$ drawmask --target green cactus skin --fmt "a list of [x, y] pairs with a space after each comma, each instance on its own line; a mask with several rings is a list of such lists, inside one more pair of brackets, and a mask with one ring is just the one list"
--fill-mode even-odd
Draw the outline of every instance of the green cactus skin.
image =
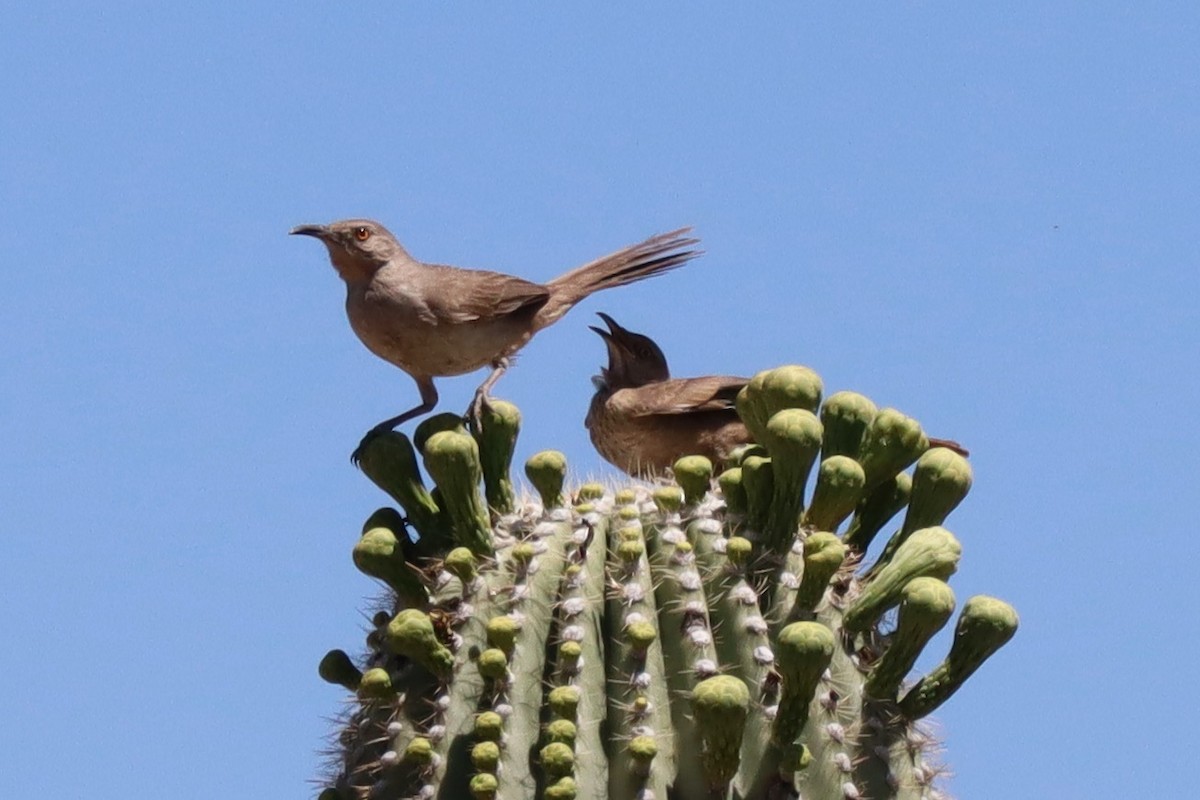
[[[706, 459], [684, 459], [675, 471], [679, 485], [612, 489], [591, 483], [574, 490], [575, 507], [564, 507], [565, 457], [545, 453], [527, 474], [543, 497], [541, 504], [511, 499], [510, 463], [518, 413], [496, 400], [473, 437], [452, 414], [426, 424], [415, 437], [436, 487], [426, 491], [411, 444], [400, 434], [378, 436], [362, 449], [362, 468], [406, 509], [378, 509], [367, 521], [353, 556], [358, 567], [387, 586], [384, 610], [374, 614], [363, 657], [332, 649], [318, 666], [321, 677], [353, 694], [354, 704], [320, 800], [610, 800], [772, 800], [779, 797], [929, 800], [943, 796], [935, 784], [934, 741], [917, 726], [1016, 632], [1013, 608], [988, 596], [966, 602], [946, 661], [906, 689], [904, 683], [923, 648], [954, 612], [954, 596], [947, 583], [962, 553], [956, 537], [941, 526], [971, 485], [970, 466], [957, 454], [927, 446], [918, 424], [853, 393], [839, 392], [818, 409], [821, 381], [803, 367], [762, 372], [740, 403], [770, 448], [750, 447], [716, 481]], [[884, 525], [907, 506], [905, 520], [871, 570], [861, 570], [860, 557]], [[895, 629], [878, 627], [886, 611], [898, 606]]]

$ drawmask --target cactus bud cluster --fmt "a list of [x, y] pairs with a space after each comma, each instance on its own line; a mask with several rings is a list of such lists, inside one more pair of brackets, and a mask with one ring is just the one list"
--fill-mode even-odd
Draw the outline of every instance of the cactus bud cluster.
[[[386, 590], [359, 660], [333, 649], [319, 662], [319, 676], [351, 694], [352, 702], [319, 800], [575, 800], [939, 798], [933, 741], [920, 724], [1016, 632], [1017, 617], [1010, 605], [989, 596], [970, 597], [961, 606], [948, 655], [923, 676], [910, 676], [919, 655], [959, 606], [948, 583], [963, 553], [958, 537], [944, 525], [971, 487], [971, 465], [955, 451], [932, 447], [917, 421], [849, 391], [823, 398], [822, 380], [806, 367], [783, 367], [756, 375], [737, 397], [737, 409], [758, 443], [741, 449], [724, 465], [693, 455], [676, 463], [673, 484], [614, 489], [594, 483], [568, 489], [566, 456], [553, 450], [534, 455], [524, 467], [537, 499], [518, 497], [509, 473], [521, 416], [513, 405], [493, 400], [470, 432], [451, 414], [429, 418], [409, 438], [397, 432], [375, 438], [362, 449], [360, 466], [399, 506], [372, 513], [352, 551], [354, 564]], [[906, 514], [871, 562], [865, 560], [872, 543], [902, 510]]]

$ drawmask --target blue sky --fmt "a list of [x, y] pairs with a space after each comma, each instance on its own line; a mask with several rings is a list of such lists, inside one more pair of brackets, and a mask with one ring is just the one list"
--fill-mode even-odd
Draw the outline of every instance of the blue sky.
[[[1197, 535], [1186, 507], [1196, 493], [1200, 116], [1200, 9], [1187, 3], [964, 4], [905, 2], [847, 11], [811, 4], [657, 3], [570, 8], [556, 4], [255, 3], [196, 6], [123, 2], [23, 4], [6, 9], [0, 43], [0, 246], [5, 270], [0, 361], [0, 796], [304, 797], [340, 693], [318, 681], [314, 666], [328, 647], [358, 648], [359, 610], [374, 590], [348, 557], [362, 519], [385, 500], [346, 459], [366, 427], [416, 402], [412, 381], [361, 348], [344, 321], [341, 286], [316, 243], [285, 236], [291, 225], [366, 214], [385, 222], [418, 258], [546, 278], [657, 231], [694, 223], [708, 254], [679, 273], [589, 300], [535, 340], [496, 391], [526, 413], [519, 459], [547, 446], [563, 449], [580, 476], [605, 471], [581, 424], [603, 348], [587, 327], [598, 309], [660, 340], [678, 376], [804, 363], [823, 373], [828, 390], [857, 389], [970, 446], [976, 488], [951, 521], [966, 550], [955, 593], [1002, 595], [1021, 611], [1022, 631], [939, 715], [960, 798], [1189, 796], [1200, 694], [1185, 670], [1197, 657]], [[463, 409], [481, 375], [441, 382], [444, 407]]]

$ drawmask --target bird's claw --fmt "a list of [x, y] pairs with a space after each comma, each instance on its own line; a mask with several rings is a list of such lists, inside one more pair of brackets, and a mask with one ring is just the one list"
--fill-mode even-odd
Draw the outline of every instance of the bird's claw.
[[482, 431], [483, 427], [483, 413], [485, 406], [490, 406], [490, 397], [485, 393], [481, 392], [477, 392], [464, 416], [464, 422], [471, 431], [478, 433]]
[[351, 454], [350, 459], [353, 466], [361, 469], [361, 460], [366, 449], [373, 440], [384, 433], [390, 432], [390, 429], [377, 427], [371, 429], [363, 436], [358, 445]]

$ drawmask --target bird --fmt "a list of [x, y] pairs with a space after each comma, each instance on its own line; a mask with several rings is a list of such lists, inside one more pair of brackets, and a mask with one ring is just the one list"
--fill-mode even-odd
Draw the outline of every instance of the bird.
[[751, 380], [747, 377], [718, 375], [672, 380], [664, 352], [650, 337], [624, 329], [608, 314], [598, 313], [608, 328], [588, 326], [605, 341], [609, 362], [593, 380], [596, 389], [584, 421], [593, 445], [604, 459], [633, 477], [652, 478], [664, 476], [677, 459], [685, 455], [703, 455], [718, 463], [727, 459], [733, 449], [751, 441], [751, 436], [735, 410], [736, 394]]
[[489, 366], [492, 371], [475, 392], [467, 417], [477, 423], [492, 388], [510, 364], [512, 358], [537, 332], [557, 321], [573, 306], [594, 292], [635, 282], [678, 268], [701, 254], [687, 227], [660, 234], [595, 260], [541, 284], [507, 274], [428, 263], [415, 259], [383, 224], [369, 219], [347, 219], [325, 224], [304, 224], [292, 228], [289, 234], [313, 237], [325, 244], [331, 263], [346, 285], [345, 307], [351, 328], [370, 352], [406, 372], [416, 383], [421, 403], [372, 427], [351, 456], [356, 464], [365, 445], [374, 437], [435, 409], [439, 398], [434, 379], [464, 374]]
[[[736, 448], [754, 442], [751, 434], [741, 420], [734, 405], [738, 394], [750, 378], [724, 375], [672, 379], [664, 352], [650, 337], [622, 328], [610, 315], [598, 313], [608, 329], [588, 326], [605, 341], [609, 362], [593, 380], [596, 389], [584, 421], [592, 443], [604, 459], [633, 477], [652, 479], [666, 475], [677, 459], [687, 455], [704, 455], [715, 463], [727, 462]], [[955, 441], [929, 438], [930, 447], [947, 447], [965, 456], [969, 453]]]

